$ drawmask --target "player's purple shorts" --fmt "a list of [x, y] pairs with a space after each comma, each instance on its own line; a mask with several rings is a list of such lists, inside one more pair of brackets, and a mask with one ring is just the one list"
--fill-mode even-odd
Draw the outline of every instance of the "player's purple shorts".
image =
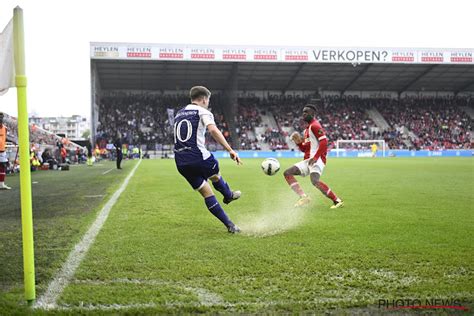
[[212, 154], [208, 159], [193, 164], [181, 165], [177, 165], [177, 168], [180, 174], [187, 180], [194, 190], [200, 190], [208, 178], [219, 173], [219, 165], [217, 161]]

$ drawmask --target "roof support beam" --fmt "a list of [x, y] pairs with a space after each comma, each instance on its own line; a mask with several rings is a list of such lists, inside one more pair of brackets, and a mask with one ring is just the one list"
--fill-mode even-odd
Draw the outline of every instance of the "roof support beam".
[[246, 80], [241, 83], [244, 83], [239, 86], [243, 87], [243, 90], [248, 90], [248, 83], [251, 82], [251, 78], [252, 79], [257, 67], [257, 63], [254, 63], [253, 66], [252, 70], [249, 73]]
[[435, 64], [430, 66], [420, 74], [417, 76], [407, 84], [404, 86], [398, 91], [397, 91], [399, 96], [404, 92], [408, 90], [409, 88], [417, 82], [423, 77], [434, 69], [437, 65]]
[[[239, 87], [238, 84], [238, 75], [239, 65], [236, 61], [232, 66], [231, 72], [228, 80], [227, 87], [224, 92], [224, 98], [226, 106], [221, 106], [222, 111], [227, 118], [227, 122], [229, 125], [229, 131], [236, 131], [236, 124], [233, 118], [237, 115], [238, 109], [238, 100], [237, 96]], [[240, 149], [240, 144], [237, 133], [230, 132], [230, 136], [233, 143], [237, 145], [236, 147]]]
[[226, 92], [236, 92], [238, 89], [238, 76], [239, 66], [237, 62], [232, 63], [232, 67], [227, 81], [226, 88]]
[[300, 63], [298, 67], [295, 72], [292, 76], [288, 82], [282, 90], [282, 94], [284, 95], [297, 77], [306, 63]]
[[341, 96], [357, 81], [360, 77], [366, 73], [370, 66], [374, 65], [370, 63], [367, 63], [362, 70], [357, 74], [355, 78], [350, 81], [341, 91]]

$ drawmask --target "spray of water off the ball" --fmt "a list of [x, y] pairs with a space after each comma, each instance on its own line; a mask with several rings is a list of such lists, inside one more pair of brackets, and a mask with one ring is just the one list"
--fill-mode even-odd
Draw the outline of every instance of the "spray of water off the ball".
[[262, 196], [257, 205], [254, 206], [255, 211], [251, 213], [239, 218], [238, 222], [239, 226], [242, 230], [242, 234], [250, 236], [261, 237], [271, 236], [285, 232], [295, 228], [303, 223], [306, 215], [308, 214], [308, 208], [294, 208], [294, 202], [296, 201], [295, 196], [292, 192], [288, 192], [288, 194], [271, 194], [272, 187], [268, 187], [262, 191]]

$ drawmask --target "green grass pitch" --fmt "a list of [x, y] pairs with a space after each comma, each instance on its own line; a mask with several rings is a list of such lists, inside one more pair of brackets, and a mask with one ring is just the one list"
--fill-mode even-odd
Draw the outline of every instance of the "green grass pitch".
[[[220, 159], [221, 172], [232, 188], [242, 190], [242, 198], [223, 208], [244, 233], [230, 236], [222, 224], [208, 212], [202, 199], [177, 172], [173, 160], [144, 160], [140, 165], [69, 284], [58, 300], [58, 310], [49, 312], [70, 314], [81, 313], [99, 314], [122, 312], [147, 314], [158, 313], [217, 312], [328, 312], [378, 311], [379, 299], [458, 299], [472, 311], [474, 299], [474, 166], [472, 158], [396, 158], [368, 159], [329, 159], [322, 178], [345, 202], [345, 208], [330, 210], [331, 202], [310, 185], [309, 178], [297, 178], [312, 199], [311, 206], [301, 209], [292, 208], [297, 198], [285, 182], [281, 171], [273, 177], [264, 175], [260, 169], [260, 159], [246, 159], [241, 167], [229, 160]], [[122, 171], [115, 170], [112, 162], [102, 162], [94, 167], [76, 166], [69, 171], [33, 172], [34, 213], [37, 293], [41, 296], [75, 244], [80, 240], [101, 208], [137, 162], [127, 161]], [[29, 311], [23, 300], [18, 176], [6, 178], [14, 190], [0, 192], [0, 314], [49, 313], [41, 310]], [[297, 162], [292, 159], [280, 159], [282, 170]]]

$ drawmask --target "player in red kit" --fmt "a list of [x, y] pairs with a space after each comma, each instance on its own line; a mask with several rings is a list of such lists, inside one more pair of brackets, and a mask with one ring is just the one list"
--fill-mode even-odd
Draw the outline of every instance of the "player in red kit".
[[320, 124], [315, 118], [316, 106], [309, 104], [303, 108], [303, 119], [308, 123], [308, 127], [304, 130], [304, 139], [301, 138], [300, 134], [296, 132], [291, 135], [292, 140], [296, 143], [301, 151], [304, 152], [304, 160], [285, 170], [284, 175], [287, 182], [295, 193], [297, 193], [300, 197], [295, 206], [299, 207], [309, 203], [311, 199], [306, 195], [297, 181], [294, 176], [299, 175], [304, 177], [308, 175], [310, 176], [311, 183], [327, 197], [332, 200], [334, 204], [330, 208], [337, 208], [342, 207], [345, 203], [323, 182], [319, 180], [326, 164], [327, 148], [328, 141], [324, 130]]

